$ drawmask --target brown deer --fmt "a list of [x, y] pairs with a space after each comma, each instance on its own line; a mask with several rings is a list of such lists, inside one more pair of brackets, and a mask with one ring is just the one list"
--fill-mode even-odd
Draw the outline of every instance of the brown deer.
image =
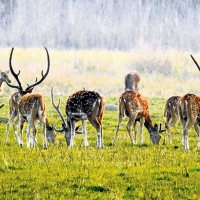
[[192, 128], [193, 124], [198, 137], [198, 141], [197, 145], [199, 148], [200, 144], [200, 134], [199, 130], [200, 120], [200, 96], [198, 96], [194, 94], [187, 94], [180, 98], [178, 109], [180, 117], [180, 121], [182, 126], [183, 132], [182, 140], [182, 144], [184, 148], [184, 150], [189, 150], [189, 139], [188, 133], [191, 128]]
[[[183, 96], [182, 96], [179, 102], [178, 111], [180, 116], [180, 120], [182, 127], [183, 132], [182, 139], [182, 143], [184, 150], [189, 150], [189, 138], [188, 133], [189, 131], [192, 127], [194, 125], [195, 130], [198, 136], [198, 141], [197, 145], [199, 148], [200, 144], [200, 134], [199, 130], [200, 120], [200, 96], [198, 96], [194, 94], [187, 94]], [[200, 67], [192, 55], [191, 56], [191, 57], [194, 62], [199, 70], [200, 72]]]
[[137, 90], [137, 91], [139, 90], [138, 85], [139, 84], [141, 75], [140, 75], [139, 71], [135, 70], [131, 71], [133, 72], [128, 73], [125, 77], [125, 91], [128, 90]]
[[[179, 101], [181, 97], [182, 96], [173, 96], [169, 98], [166, 102], [164, 108], [165, 127], [167, 131], [168, 137], [168, 141], [170, 145], [172, 143], [171, 136], [171, 129], [176, 123], [179, 119], [180, 118], [179, 116], [178, 107]], [[164, 139], [163, 144], [167, 143], [166, 142], [166, 137], [164, 134]]]
[[140, 123], [140, 144], [144, 143], [143, 142], [143, 127], [144, 125], [147, 129], [150, 135], [151, 141], [152, 139], [153, 144], [159, 144], [160, 138], [161, 138], [160, 133], [164, 131], [165, 130], [161, 130], [161, 124], [158, 130], [158, 124], [153, 124], [152, 120], [149, 114], [148, 102], [147, 102], [146, 98], [141, 95], [141, 94], [134, 90], [129, 90], [131, 91], [125, 91], [121, 96], [119, 99], [119, 112], [118, 123], [114, 137], [113, 142], [113, 146], [115, 143], [116, 139], [119, 129], [119, 127], [125, 115], [129, 118], [129, 120], [126, 127], [130, 137], [132, 144], [136, 144], [136, 133], [135, 136], [135, 140], [133, 137], [131, 133], [131, 126], [133, 125], [135, 130], [135, 128], [136, 122], [139, 121]]
[[105, 105], [103, 97], [100, 96], [97, 92], [91, 91], [87, 91], [85, 90], [79, 91], [70, 96], [69, 97], [66, 104], [66, 110], [67, 120], [65, 121], [59, 109], [60, 102], [60, 98], [57, 107], [54, 102], [53, 88], [52, 86], [51, 93], [52, 105], [58, 113], [62, 121], [62, 129], [58, 130], [57, 128], [56, 131], [61, 132], [65, 131], [65, 137], [67, 145], [71, 147], [73, 146], [75, 134], [76, 129], [75, 128], [76, 122], [81, 121], [82, 121], [84, 141], [85, 148], [86, 147], [90, 144], [88, 144], [86, 128], [86, 124], [85, 120], [88, 120], [96, 130], [97, 132], [97, 147], [99, 148], [103, 148], [103, 138], [102, 125], [102, 121], [104, 110]]
[[[24, 90], [23, 89], [20, 81], [18, 77], [20, 73], [20, 70], [17, 75], [13, 69], [11, 64], [12, 56], [14, 48], [12, 48], [9, 62], [10, 70], [12, 74], [16, 80], [18, 84], [17, 86], [15, 85], [11, 85], [10, 83], [6, 82], [9, 87], [15, 88], [19, 91], [12, 95], [9, 101], [10, 115], [9, 120], [7, 124], [6, 134], [4, 143], [6, 144], [7, 143], [9, 128], [10, 124], [14, 123], [14, 127], [15, 135], [17, 141], [20, 146], [22, 146], [22, 133], [24, 122], [26, 121], [28, 122], [27, 135], [27, 146], [30, 147], [35, 145], [36, 141], [35, 137], [36, 133], [35, 124], [36, 120], [39, 120], [40, 124], [42, 125], [44, 137], [44, 148], [47, 148], [46, 138], [47, 136], [48, 141], [53, 143], [56, 136], [54, 132], [54, 126], [50, 126], [48, 120], [46, 116], [46, 107], [45, 100], [43, 96], [39, 94], [30, 94], [35, 86], [38, 85], [45, 79], [49, 72], [50, 65], [50, 61], [49, 57], [48, 50], [45, 48], [47, 55], [47, 60], [48, 64], [47, 66], [47, 70], [45, 74], [44, 75], [42, 70], [41, 74], [42, 76], [40, 80], [35, 82], [34, 84], [30, 85]], [[17, 125], [19, 124], [20, 126], [20, 136], [18, 136], [17, 129]], [[33, 135], [31, 140], [30, 131], [33, 130]], [[17, 119], [14, 121], [15, 117]]]

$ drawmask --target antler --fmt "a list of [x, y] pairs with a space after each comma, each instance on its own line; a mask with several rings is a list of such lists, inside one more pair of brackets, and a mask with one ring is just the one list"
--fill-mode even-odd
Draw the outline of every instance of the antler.
[[162, 124], [160, 122], [159, 133], [160, 133], [164, 132], [166, 129], [167, 128], [163, 129], [162, 128]]
[[9, 63], [10, 70], [12, 74], [16, 80], [18, 84], [18, 86], [17, 86], [10, 84], [6, 79], [6, 82], [9, 87], [16, 88], [18, 89], [20, 93], [23, 92], [23, 89], [21, 85], [21, 82], [20, 82], [18, 77], [20, 73], [20, 69], [17, 75], [16, 73], [15, 73], [12, 67], [12, 55], [14, 50], [14, 46], [11, 50], [10, 56]]
[[192, 55], [191, 56], [191, 57], [199, 70], [200, 72], [200, 67]]
[[[63, 125], [66, 127], [67, 126], [65, 121], [59, 109], [60, 103], [60, 99], [59, 99], [57, 107], [54, 102], [53, 87], [51, 89], [51, 99], [53, 107], [55, 108], [59, 115], [62, 120]], [[61, 132], [63, 131], [63, 129], [61, 130], [57, 130], [56, 128], [56, 131]]]
[[50, 64], [50, 60], [48, 51], [46, 47], [44, 47], [46, 51], [47, 55], [47, 64], [48, 62], [47, 66], [47, 70], [45, 74], [43, 74], [43, 69], [41, 73], [42, 77], [38, 82], [37, 79], [36, 77], [36, 82], [34, 84], [30, 85], [26, 84], [29, 86], [26, 88], [26, 91], [35, 86], [39, 84], [45, 79], [49, 72]]

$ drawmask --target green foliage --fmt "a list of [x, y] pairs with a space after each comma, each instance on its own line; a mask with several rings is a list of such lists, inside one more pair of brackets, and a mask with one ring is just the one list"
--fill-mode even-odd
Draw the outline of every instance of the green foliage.
[[[8, 144], [4, 145], [3, 141], [5, 136], [6, 122], [2, 121], [0, 125], [0, 182], [1, 188], [0, 199], [117, 199], [200, 199], [199, 183], [200, 167], [199, 169], [200, 155], [199, 151], [196, 147], [197, 139], [192, 129], [190, 135], [190, 142], [191, 150], [187, 152], [183, 151], [180, 144], [181, 138], [181, 132], [180, 125], [176, 124], [177, 133], [173, 135], [173, 145], [162, 145], [162, 141], [157, 147], [151, 144], [148, 133], [144, 130], [145, 145], [132, 145], [128, 136], [125, 126], [121, 126], [115, 147], [111, 145], [118, 116], [118, 111], [106, 111], [103, 120], [104, 141], [105, 149], [96, 149], [96, 132], [92, 126], [88, 123], [87, 124], [89, 147], [85, 150], [82, 135], [77, 135], [75, 139], [75, 143], [73, 148], [67, 148], [63, 134], [58, 134], [56, 144], [49, 144], [48, 150], [43, 150], [42, 145], [42, 139], [40, 126], [37, 133], [38, 145], [33, 149], [28, 149], [25, 144], [25, 134], [24, 137], [24, 146], [21, 148], [17, 146], [12, 129], [10, 131]], [[153, 98], [149, 100], [149, 106], [153, 121], [157, 122], [162, 121], [162, 111], [164, 99]], [[61, 121], [51, 105], [50, 99], [47, 95], [47, 104], [49, 120], [52, 124], [55, 120], [56, 126], [61, 126]], [[3, 116], [8, 116], [8, 106], [5, 102], [5, 106], [0, 110]], [[66, 97], [61, 97], [61, 110], [64, 115], [64, 109]], [[116, 98], [111, 98], [107, 100], [110, 103], [116, 104]], [[124, 119], [123, 124], [127, 124], [127, 119]], [[57, 103], [58, 96], [54, 99]], [[173, 148], [175, 144], [178, 148]]]

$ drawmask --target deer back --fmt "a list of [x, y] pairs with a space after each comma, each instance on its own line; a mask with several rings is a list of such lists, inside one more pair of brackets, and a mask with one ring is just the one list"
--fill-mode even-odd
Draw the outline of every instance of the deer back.
[[35, 119], [35, 120], [39, 118], [40, 117], [46, 117], [46, 109], [45, 98], [40, 94], [31, 94], [27, 93], [29, 94], [24, 95], [21, 99], [19, 103], [19, 111], [22, 116], [31, 117]]
[[166, 102], [164, 108], [164, 112], [163, 110], [164, 117], [172, 118], [171, 117], [172, 115], [177, 117], [179, 116], [178, 109], [178, 104], [181, 97], [182, 96], [173, 96], [169, 98]]
[[119, 110], [120, 108], [121, 113], [125, 113], [128, 117], [132, 115], [134, 113], [138, 113], [138, 115], [143, 115], [146, 119], [148, 115], [149, 116], [148, 102], [147, 102], [146, 98], [141, 95], [141, 94], [136, 91], [132, 90], [128, 91], [127, 91], [122, 94], [119, 101], [120, 101], [119, 106], [120, 104]]
[[104, 102], [103, 97], [101, 97], [98, 93], [93, 91], [89, 91], [83, 90], [84, 91], [79, 91], [70, 96], [69, 97], [66, 104], [66, 112], [67, 116], [71, 119], [80, 120], [85, 120], [92, 116], [95, 112], [95, 115], [101, 118], [102, 118], [104, 107]]
[[194, 94], [187, 94], [182, 97], [181, 98], [179, 104], [179, 113], [180, 117], [185, 118], [183, 119], [188, 120], [192, 115], [195, 119], [195, 117], [199, 117], [200, 115], [200, 96], [198, 96]]

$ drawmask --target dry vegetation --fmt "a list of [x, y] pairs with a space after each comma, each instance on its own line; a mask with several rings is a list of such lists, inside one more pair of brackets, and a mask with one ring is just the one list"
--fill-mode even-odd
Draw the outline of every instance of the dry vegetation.
[[[134, 69], [138, 70], [142, 73], [141, 85], [145, 87], [140, 92], [149, 97], [162, 97], [167, 98], [172, 95], [177, 94], [181, 95], [188, 92], [195, 93], [199, 93], [200, 75], [195, 65], [190, 57], [190, 53], [180, 53], [173, 51], [162, 53], [148, 50], [124, 52], [101, 50], [86, 51], [64, 50], [57, 50], [49, 49], [51, 61], [51, 66], [50, 73], [47, 78], [40, 87], [35, 88], [35, 92], [42, 92], [48, 95], [50, 92], [51, 85], [55, 87], [58, 95], [68, 95], [85, 87], [86, 89], [99, 91], [105, 97], [117, 96], [118, 97], [124, 89], [124, 75]], [[21, 70], [20, 78], [22, 81], [25, 88], [26, 83], [31, 83], [35, 81], [35, 76], [39, 77], [42, 69], [46, 70], [46, 54], [44, 49], [25, 49], [15, 48], [13, 56], [13, 67], [16, 71]], [[1, 49], [0, 56], [0, 66], [2, 70], [8, 69], [9, 54], [11, 49]], [[4, 94], [10, 95], [13, 91], [13, 90], [4, 85]], [[200, 54], [194, 54], [195, 59], [200, 62]]]

